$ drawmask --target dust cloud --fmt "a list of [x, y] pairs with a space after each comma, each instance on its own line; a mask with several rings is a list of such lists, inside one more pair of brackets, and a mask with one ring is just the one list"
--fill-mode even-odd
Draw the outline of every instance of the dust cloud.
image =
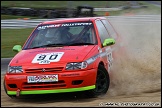
[[[145, 21], [140, 20], [142, 19], [136, 20], [130, 20], [124, 19], [118, 18], [120, 19], [112, 19], [110, 20], [119, 34], [123, 39], [125, 50], [126, 50], [124, 56], [119, 53], [118, 54], [118, 59], [114, 61], [111, 74], [112, 74], [111, 82], [110, 83], [110, 87], [108, 91], [108, 95], [112, 96], [123, 95], [128, 95], [145, 93], [160, 92], [161, 90], [161, 21], [158, 22], [154, 21], [151, 20], [153, 19], [144, 19]], [[160, 19], [161, 20], [161, 16]]]

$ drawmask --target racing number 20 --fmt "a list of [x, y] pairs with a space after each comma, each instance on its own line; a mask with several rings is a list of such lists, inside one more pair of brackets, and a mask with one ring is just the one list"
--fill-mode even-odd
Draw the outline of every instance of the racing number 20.
[[[40, 55], [37, 60], [38, 61], [43, 60], [48, 56], [46, 55]], [[56, 59], [58, 55], [50, 55], [50, 56], [48, 60], [55, 60]]]

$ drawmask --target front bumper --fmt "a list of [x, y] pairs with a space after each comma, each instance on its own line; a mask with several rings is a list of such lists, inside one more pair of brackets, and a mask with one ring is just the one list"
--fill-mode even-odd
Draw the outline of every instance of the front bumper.
[[[95, 86], [97, 69], [92, 69], [90, 70], [81, 71], [71, 72], [56, 72], [33, 74], [23, 74], [19, 75], [15, 74], [14, 75], [8, 74], [5, 75], [5, 81], [6, 91], [8, 95], [16, 95], [18, 90], [20, 90], [19, 94], [21, 95], [32, 94], [40, 94], [57, 93], [74, 92], [79, 91], [83, 91], [88, 90], [95, 89]], [[57, 74], [58, 76], [58, 81], [56, 82], [36, 83], [27, 83], [27, 76], [44, 75], [54, 75], [52, 74]]]

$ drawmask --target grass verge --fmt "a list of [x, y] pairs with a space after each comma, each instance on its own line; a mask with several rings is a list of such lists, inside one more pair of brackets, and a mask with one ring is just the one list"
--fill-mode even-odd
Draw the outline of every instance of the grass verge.
[[1, 29], [1, 58], [13, 57], [16, 53], [12, 51], [13, 46], [17, 44], [22, 45], [23, 47], [23, 45], [30, 34], [32, 32], [33, 28], [29, 28], [25, 29]]

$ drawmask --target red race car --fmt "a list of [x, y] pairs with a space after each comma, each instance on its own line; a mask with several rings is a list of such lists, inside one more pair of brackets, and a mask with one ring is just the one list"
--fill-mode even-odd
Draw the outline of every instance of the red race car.
[[63, 19], [51, 21], [47, 21], [40, 24], [36, 27], [28, 38], [23, 47], [15, 45], [12, 50], [18, 52], [8, 65], [8, 69], [5, 75], [4, 82], [4, 87], [7, 94], [9, 97], [16, 96], [32, 94], [38, 94], [59, 93], [70, 92], [85, 91], [91, 96], [96, 96], [104, 94], [108, 91], [110, 80], [109, 75], [112, 64], [113, 58], [113, 52], [112, 48], [117, 44], [114, 43], [119, 41], [118, 34], [114, 30], [109, 21], [104, 17], [89, 17], [85, 18], [75, 18]]

